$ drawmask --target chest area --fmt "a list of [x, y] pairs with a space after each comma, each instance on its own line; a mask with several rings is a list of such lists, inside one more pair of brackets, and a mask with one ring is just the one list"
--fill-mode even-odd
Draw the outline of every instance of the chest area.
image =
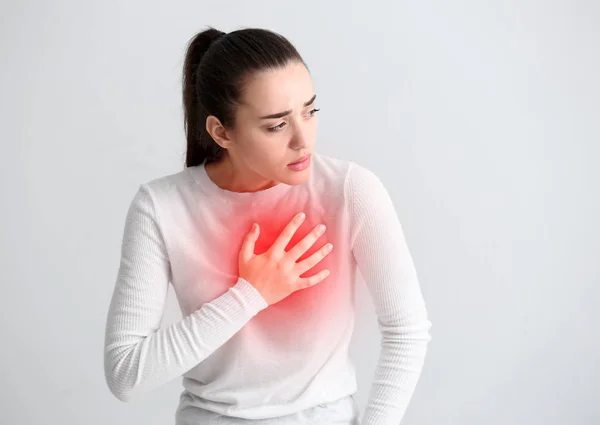
[[337, 296], [333, 288], [339, 288], [340, 282], [348, 282], [347, 269], [351, 254], [348, 249], [348, 220], [341, 205], [327, 202], [304, 199], [282, 199], [279, 203], [269, 204], [224, 205], [219, 208], [209, 209], [200, 208], [177, 219], [173, 216], [172, 223], [186, 223], [171, 229], [171, 237], [168, 247], [173, 279], [173, 284], [183, 311], [189, 313], [226, 292], [237, 281], [239, 274], [239, 254], [245, 237], [250, 230], [253, 223], [260, 225], [260, 235], [255, 244], [255, 254], [261, 254], [269, 249], [287, 225], [298, 212], [306, 213], [306, 219], [294, 234], [286, 248], [286, 252], [299, 242], [319, 224], [325, 224], [327, 230], [297, 261], [307, 258], [329, 242], [334, 245], [333, 251], [314, 267], [301, 276], [304, 277], [312, 275], [327, 268], [332, 274], [327, 278], [329, 286], [307, 291], [303, 294], [296, 294], [296, 298], [308, 297], [311, 293], [323, 300]]

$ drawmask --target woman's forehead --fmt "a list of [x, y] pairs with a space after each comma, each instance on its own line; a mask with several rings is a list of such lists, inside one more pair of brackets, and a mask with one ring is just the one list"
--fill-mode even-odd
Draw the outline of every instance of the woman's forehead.
[[308, 71], [302, 63], [295, 63], [282, 68], [260, 72], [247, 81], [242, 96], [241, 103], [254, 113], [260, 116], [276, 113], [289, 109], [295, 109], [303, 106], [306, 101], [311, 99], [314, 94], [312, 79]]

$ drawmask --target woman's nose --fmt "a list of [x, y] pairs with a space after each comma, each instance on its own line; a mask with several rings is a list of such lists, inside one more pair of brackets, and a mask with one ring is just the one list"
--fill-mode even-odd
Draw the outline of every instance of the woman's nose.
[[309, 145], [308, 131], [300, 125], [296, 127], [290, 142], [290, 147], [297, 150], [308, 147]]

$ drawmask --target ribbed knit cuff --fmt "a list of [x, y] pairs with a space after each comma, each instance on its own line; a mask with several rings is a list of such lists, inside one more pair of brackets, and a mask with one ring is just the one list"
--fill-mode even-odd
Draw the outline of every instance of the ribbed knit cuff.
[[234, 294], [234, 296], [239, 297], [240, 302], [245, 303], [245, 305], [249, 310], [247, 311], [254, 311], [254, 314], [258, 313], [259, 311], [268, 307], [268, 304], [255, 287], [250, 283], [243, 278], [239, 277], [235, 285], [230, 289]]

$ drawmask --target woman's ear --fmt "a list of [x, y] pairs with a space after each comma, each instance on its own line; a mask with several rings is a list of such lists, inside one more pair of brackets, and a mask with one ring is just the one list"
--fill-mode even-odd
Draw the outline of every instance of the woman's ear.
[[225, 128], [221, 123], [219, 119], [213, 115], [207, 116], [206, 125], [206, 129], [214, 141], [220, 146], [225, 149], [227, 149], [231, 146], [232, 142]]

